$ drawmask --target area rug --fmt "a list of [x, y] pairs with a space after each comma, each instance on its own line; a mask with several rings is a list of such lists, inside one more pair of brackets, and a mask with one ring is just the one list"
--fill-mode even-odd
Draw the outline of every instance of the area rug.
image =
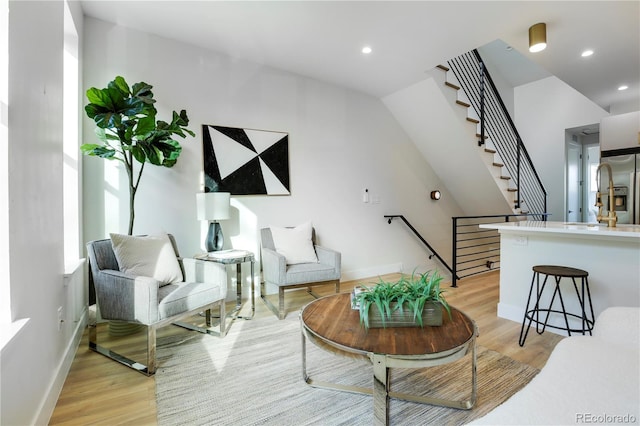
[[[187, 332], [159, 339], [157, 348], [158, 368], [155, 376], [158, 417], [158, 425], [369, 425], [373, 423], [373, 404], [371, 396], [314, 388], [303, 382], [302, 372], [300, 324], [297, 315], [291, 314], [283, 321], [270, 317], [253, 320], [237, 320], [225, 338]], [[477, 359], [478, 398], [473, 410], [461, 410], [396, 400], [390, 402], [390, 424], [397, 425], [435, 424], [442, 425], [464, 424], [487, 413], [525, 385], [537, 374], [538, 370], [494, 351], [478, 346]], [[470, 395], [471, 385], [470, 357], [446, 365], [418, 370], [392, 370], [392, 391], [417, 393], [455, 399], [466, 399]], [[307, 342], [307, 370], [312, 379], [364, 386], [372, 386], [372, 367], [368, 362], [340, 357], [322, 350]]]

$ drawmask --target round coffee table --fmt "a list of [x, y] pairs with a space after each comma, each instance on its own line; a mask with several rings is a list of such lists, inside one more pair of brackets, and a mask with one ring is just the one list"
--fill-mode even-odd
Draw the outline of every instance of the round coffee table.
[[[366, 329], [360, 325], [359, 312], [351, 308], [349, 293], [342, 293], [317, 299], [304, 307], [300, 313], [302, 336], [302, 360], [303, 378], [310, 386], [373, 395], [375, 424], [389, 424], [389, 402], [390, 398], [470, 410], [475, 403], [477, 394], [476, 371], [476, 342], [477, 328], [474, 321], [465, 314], [451, 306], [451, 320], [445, 312], [442, 326], [409, 327]], [[450, 363], [462, 358], [472, 351], [471, 362], [472, 373], [471, 394], [468, 400], [459, 401], [394, 392], [390, 388], [389, 373], [391, 368], [423, 368]], [[372, 361], [374, 380], [373, 389], [369, 388], [316, 381], [308, 376], [306, 366], [306, 338], [320, 347], [338, 355], [364, 358]]]

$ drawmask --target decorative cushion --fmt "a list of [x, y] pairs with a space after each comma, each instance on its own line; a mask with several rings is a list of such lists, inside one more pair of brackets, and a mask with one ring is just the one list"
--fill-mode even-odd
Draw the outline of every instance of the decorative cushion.
[[293, 228], [270, 227], [275, 248], [278, 253], [285, 256], [287, 264], [314, 263], [318, 263], [318, 259], [314, 247], [312, 239], [312, 225], [310, 221]]
[[166, 233], [152, 236], [134, 236], [110, 233], [110, 235], [115, 256], [121, 271], [136, 276], [144, 276], [151, 277], [163, 284], [183, 282], [183, 275], [170, 239]]

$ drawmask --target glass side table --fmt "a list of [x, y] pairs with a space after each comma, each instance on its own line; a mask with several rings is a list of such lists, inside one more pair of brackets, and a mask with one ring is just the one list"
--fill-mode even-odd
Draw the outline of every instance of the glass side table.
[[[244, 250], [232, 249], [206, 253], [193, 257], [199, 260], [209, 261], [228, 265], [236, 264], [236, 306], [233, 311], [229, 314], [233, 320], [240, 318], [248, 320], [253, 319], [255, 312], [255, 278], [254, 274], [255, 262], [255, 258], [254, 253]], [[242, 307], [242, 281], [241, 266], [246, 263], [250, 263], [251, 271], [250, 280], [251, 278], [251, 290], [250, 294], [251, 312], [250, 316], [239, 316], [238, 313]]]

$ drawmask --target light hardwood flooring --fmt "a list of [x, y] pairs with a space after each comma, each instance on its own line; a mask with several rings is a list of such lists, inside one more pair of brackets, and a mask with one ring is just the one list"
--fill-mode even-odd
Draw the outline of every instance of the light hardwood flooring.
[[[156, 425], [155, 379], [143, 375], [88, 349], [88, 334], [86, 329], [49, 424], [56, 425]], [[497, 317], [496, 310], [499, 297], [499, 272], [493, 272], [459, 280], [457, 288], [452, 288], [449, 284], [443, 285], [446, 297], [450, 304], [465, 312], [477, 323], [479, 330], [478, 344], [535, 367], [542, 369], [552, 350], [563, 337], [549, 332], [540, 335], [530, 331], [524, 349], [518, 345], [520, 324]], [[295, 315], [302, 306], [313, 299], [303, 289], [287, 292], [285, 299], [288, 315]], [[255, 321], [272, 314], [257, 296]], [[373, 279], [341, 283], [341, 292], [350, 292], [354, 285], [377, 281]], [[321, 286], [313, 289], [320, 295], [331, 294], [332, 286]], [[171, 333], [181, 329], [169, 325], [157, 333]], [[242, 313], [248, 313], [249, 304], [245, 303]], [[393, 274], [384, 278], [394, 278]], [[234, 308], [229, 304], [228, 309]]]

